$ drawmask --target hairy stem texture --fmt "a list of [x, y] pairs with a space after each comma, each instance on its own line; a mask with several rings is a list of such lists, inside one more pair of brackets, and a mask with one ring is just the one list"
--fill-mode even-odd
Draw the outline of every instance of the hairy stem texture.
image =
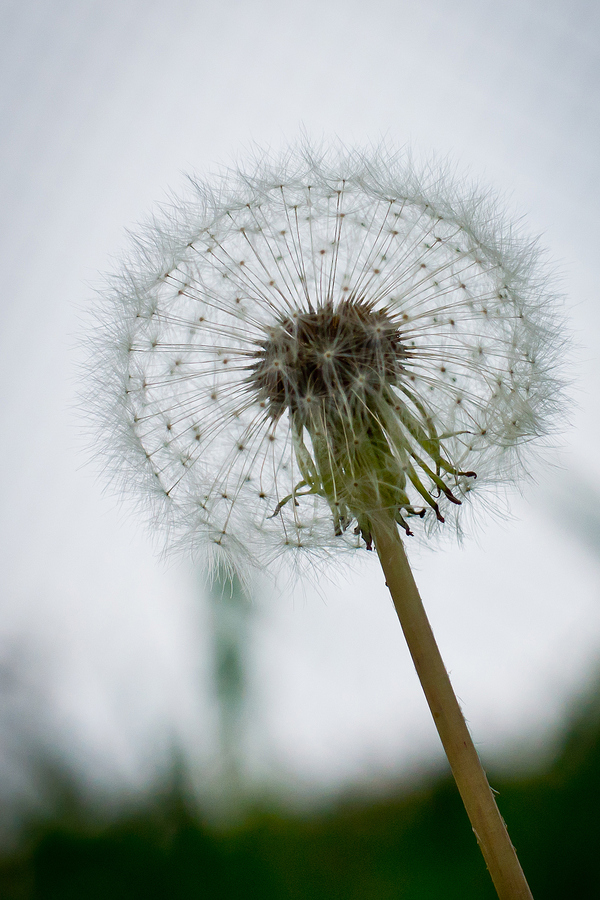
[[377, 551], [396, 610], [414, 663], [467, 813], [500, 900], [532, 900], [532, 895], [483, 769], [442, 659], [412, 574], [397, 528], [391, 516], [384, 512], [371, 518], [372, 531]]

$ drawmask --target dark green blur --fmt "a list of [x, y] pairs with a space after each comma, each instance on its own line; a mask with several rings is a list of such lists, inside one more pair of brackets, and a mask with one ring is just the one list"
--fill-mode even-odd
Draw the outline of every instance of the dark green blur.
[[[0, 897], [4, 900], [187, 900], [193, 898], [262, 898], [266, 900], [434, 900], [494, 900], [495, 895], [453, 783], [446, 777], [427, 787], [370, 804], [347, 801], [325, 814], [303, 817], [277, 815], [266, 810], [252, 812], [241, 825], [227, 829], [210, 828], [188, 809], [176, 784], [139, 813], [104, 826], [92, 825], [83, 807], [65, 790], [62, 814], [37, 826], [30, 826], [19, 848], [0, 863]], [[596, 702], [573, 725], [554, 764], [524, 779], [490, 778], [536, 900], [592, 900], [600, 897], [600, 717]]]

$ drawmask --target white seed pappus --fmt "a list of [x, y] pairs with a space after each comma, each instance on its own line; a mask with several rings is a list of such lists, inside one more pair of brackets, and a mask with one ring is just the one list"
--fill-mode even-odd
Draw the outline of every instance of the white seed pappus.
[[320, 552], [370, 546], [369, 508], [389, 507], [406, 534], [459, 530], [464, 507], [487, 486], [512, 482], [523, 468], [521, 447], [551, 430], [562, 392], [555, 374], [563, 345], [554, 296], [544, 278], [535, 244], [514, 234], [488, 199], [430, 168], [419, 175], [404, 156], [383, 151], [321, 153], [305, 147], [219, 177], [214, 188], [193, 181], [193, 194], [148, 226], [121, 272], [109, 281], [93, 340], [93, 404], [101, 414], [103, 439], [123, 485], [154, 501], [153, 510], [167, 527], [170, 542], [263, 564], [288, 550]]

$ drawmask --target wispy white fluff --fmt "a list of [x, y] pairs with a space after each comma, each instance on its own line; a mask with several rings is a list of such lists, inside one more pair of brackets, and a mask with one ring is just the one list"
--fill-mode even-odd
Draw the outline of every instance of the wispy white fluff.
[[[305, 144], [273, 158], [266, 154], [208, 184], [192, 179], [189, 195], [156, 217], [132, 242], [132, 249], [120, 272], [107, 280], [95, 318], [90, 366], [90, 395], [107, 464], [120, 487], [132, 492], [150, 508], [153, 523], [165, 530], [169, 546], [186, 544], [198, 553], [223, 555], [238, 567], [242, 560], [259, 564], [290, 551], [311, 557], [365, 546], [364, 504], [342, 481], [361, 464], [353, 455], [307, 479], [298, 434], [310, 458], [316, 460], [314, 420], [284, 411], [276, 416], [257, 383], [256, 362], [266, 342], [283, 324], [325, 307], [341, 310], [347, 298], [387, 317], [397, 330], [404, 353], [389, 384], [384, 365], [364, 403], [388, 443], [390, 466], [373, 477], [385, 482], [400, 524], [422, 536], [459, 531], [465, 508], [487, 489], [513, 483], [525, 470], [525, 446], [551, 432], [561, 403], [560, 364], [564, 345], [556, 300], [541, 263], [538, 246], [511, 226], [488, 196], [457, 181], [435, 165], [418, 170], [406, 155], [387, 151], [319, 150]], [[434, 439], [433, 445], [407, 424], [406, 409]], [[357, 409], [346, 397], [332, 395], [326, 402], [338, 409]], [[340, 425], [344, 438], [362, 433], [355, 421]], [[395, 404], [403, 411], [396, 422], [386, 418]], [[339, 434], [326, 445], [339, 458]], [[288, 353], [288, 392], [293, 367]], [[336, 482], [326, 490], [328, 473]]]

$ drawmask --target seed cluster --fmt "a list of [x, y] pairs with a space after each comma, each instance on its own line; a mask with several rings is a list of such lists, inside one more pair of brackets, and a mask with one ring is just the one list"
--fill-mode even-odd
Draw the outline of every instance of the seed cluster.
[[421, 534], [460, 529], [466, 501], [492, 484], [511, 482], [522, 466], [524, 444], [548, 431], [561, 401], [560, 358], [562, 343], [553, 312], [554, 299], [540, 274], [532, 242], [516, 242], [484, 198], [461, 194], [438, 174], [430, 184], [398, 158], [345, 152], [332, 160], [302, 150], [279, 163], [259, 165], [254, 171], [226, 175], [218, 193], [200, 184], [191, 203], [183, 204], [171, 220], [152, 227], [108, 295], [106, 318], [97, 329], [94, 372], [103, 380], [90, 401], [100, 408], [105, 440], [127, 489], [136, 483], [168, 526], [168, 537], [260, 563], [289, 549], [318, 553], [370, 544], [369, 515], [374, 509], [388, 508], [408, 534], [417, 525]]
[[397, 325], [385, 310], [371, 308], [363, 301], [344, 300], [335, 306], [330, 303], [313, 311], [296, 314], [294, 318], [286, 317], [269, 329], [269, 335], [256, 353], [257, 361], [252, 364], [250, 381], [260, 401], [267, 401], [270, 415], [276, 421], [287, 409], [304, 420], [317, 408], [330, 419], [353, 417], [369, 403], [373, 395], [382, 395], [387, 385], [397, 384], [406, 354]]

